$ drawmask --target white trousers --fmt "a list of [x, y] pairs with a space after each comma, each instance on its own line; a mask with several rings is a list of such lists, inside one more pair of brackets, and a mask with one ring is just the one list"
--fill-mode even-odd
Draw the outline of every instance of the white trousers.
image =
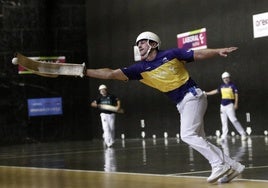
[[236, 162], [224, 154], [221, 149], [212, 144], [206, 140], [204, 128], [204, 122], [203, 118], [207, 107], [207, 97], [203, 93], [201, 89], [196, 89], [197, 95], [195, 96], [190, 92], [188, 92], [182, 101], [178, 105], [177, 103], [177, 108], [180, 114], [181, 124], [181, 128], [180, 132], [182, 141], [188, 144], [194, 149], [204, 156], [209, 162], [212, 168], [221, 164], [226, 163], [232, 166]]
[[115, 135], [115, 115], [114, 113], [110, 114], [105, 113], [101, 113], [100, 115], [102, 124], [103, 133], [103, 137], [105, 144], [109, 147], [114, 143]]
[[221, 105], [220, 108], [220, 114], [222, 126], [222, 136], [220, 136], [224, 139], [227, 138], [228, 132], [229, 131], [228, 126], [228, 117], [229, 119], [237, 131], [240, 135], [246, 135], [246, 134], [243, 128], [238, 120], [237, 120], [235, 112], [234, 105], [233, 103], [230, 104], [225, 106]]

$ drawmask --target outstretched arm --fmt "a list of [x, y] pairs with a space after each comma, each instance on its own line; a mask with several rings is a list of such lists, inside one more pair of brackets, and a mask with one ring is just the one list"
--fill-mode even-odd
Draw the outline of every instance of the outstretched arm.
[[92, 78], [105, 79], [110, 79], [126, 81], [128, 80], [128, 77], [120, 70], [122, 69], [114, 69], [106, 68], [102, 68], [100, 69], [87, 69], [85, 73], [85, 76], [92, 77]]
[[202, 60], [210, 58], [217, 56], [227, 57], [228, 54], [238, 49], [237, 47], [230, 47], [228, 48], [209, 49], [203, 49], [194, 51], [194, 59], [197, 60]]
[[205, 92], [206, 95], [214, 95], [218, 93], [218, 90], [216, 89], [214, 90], [212, 90], [208, 92]]

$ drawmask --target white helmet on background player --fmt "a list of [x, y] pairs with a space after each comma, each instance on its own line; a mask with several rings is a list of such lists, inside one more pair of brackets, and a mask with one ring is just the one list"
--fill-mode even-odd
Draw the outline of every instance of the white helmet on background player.
[[150, 52], [152, 47], [149, 42], [152, 41], [156, 42], [157, 44], [156, 48], [159, 49], [161, 44], [160, 38], [154, 33], [149, 31], [145, 31], [145, 32], [140, 33], [136, 39], [136, 46], [134, 46], [134, 59], [135, 61], [139, 61], [141, 60], [141, 56], [138, 46], [137, 46], [139, 41], [143, 40], [147, 40], [147, 42], [149, 46], [149, 48], [145, 56], [146, 58]]
[[229, 77], [230, 77], [230, 74], [228, 72], [224, 72], [222, 75], [222, 79]]
[[103, 84], [99, 86], [99, 90], [106, 89], [107, 89], [106, 85]]

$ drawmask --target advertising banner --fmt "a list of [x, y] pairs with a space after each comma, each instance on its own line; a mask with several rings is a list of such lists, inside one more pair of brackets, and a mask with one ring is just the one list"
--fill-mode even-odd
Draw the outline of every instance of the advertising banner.
[[60, 97], [56, 97], [54, 98], [42, 98], [28, 99], [28, 115], [29, 117], [36, 116], [43, 116], [56, 115], [60, 115], [63, 113], [62, 110], [62, 98]]
[[207, 41], [206, 32], [206, 28], [201, 28], [203, 29], [198, 29], [196, 30], [183, 33], [177, 35], [177, 40], [178, 48], [183, 48], [188, 50], [189, 49], [194, 50], [199, 49], [203, 49], [207, 48]]
[[268, 36], [268, 12], [264, 13], [253, 15], [253, 28], [254, 38], [258, 38]]

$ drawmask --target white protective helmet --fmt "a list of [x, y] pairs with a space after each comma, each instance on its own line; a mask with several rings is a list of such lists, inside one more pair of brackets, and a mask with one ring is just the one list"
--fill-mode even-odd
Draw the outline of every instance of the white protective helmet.
[[222, 75], [222, 79], [225, 78], [230, 77], [230, 74], [228, 72], [224, 72]]
[[103, 84], [99, 86], [99, 90], [103, 89], [107, 89], [106, 85]]
[[150, 40], [158, 43], [158, 49], [160, 49], [161, 42], [159, 36], [154, 33], [149, 31], [145, 31], [145, 32], [140, 33], [138, 36], [136, 40], [136, 44], [141, 40]]

